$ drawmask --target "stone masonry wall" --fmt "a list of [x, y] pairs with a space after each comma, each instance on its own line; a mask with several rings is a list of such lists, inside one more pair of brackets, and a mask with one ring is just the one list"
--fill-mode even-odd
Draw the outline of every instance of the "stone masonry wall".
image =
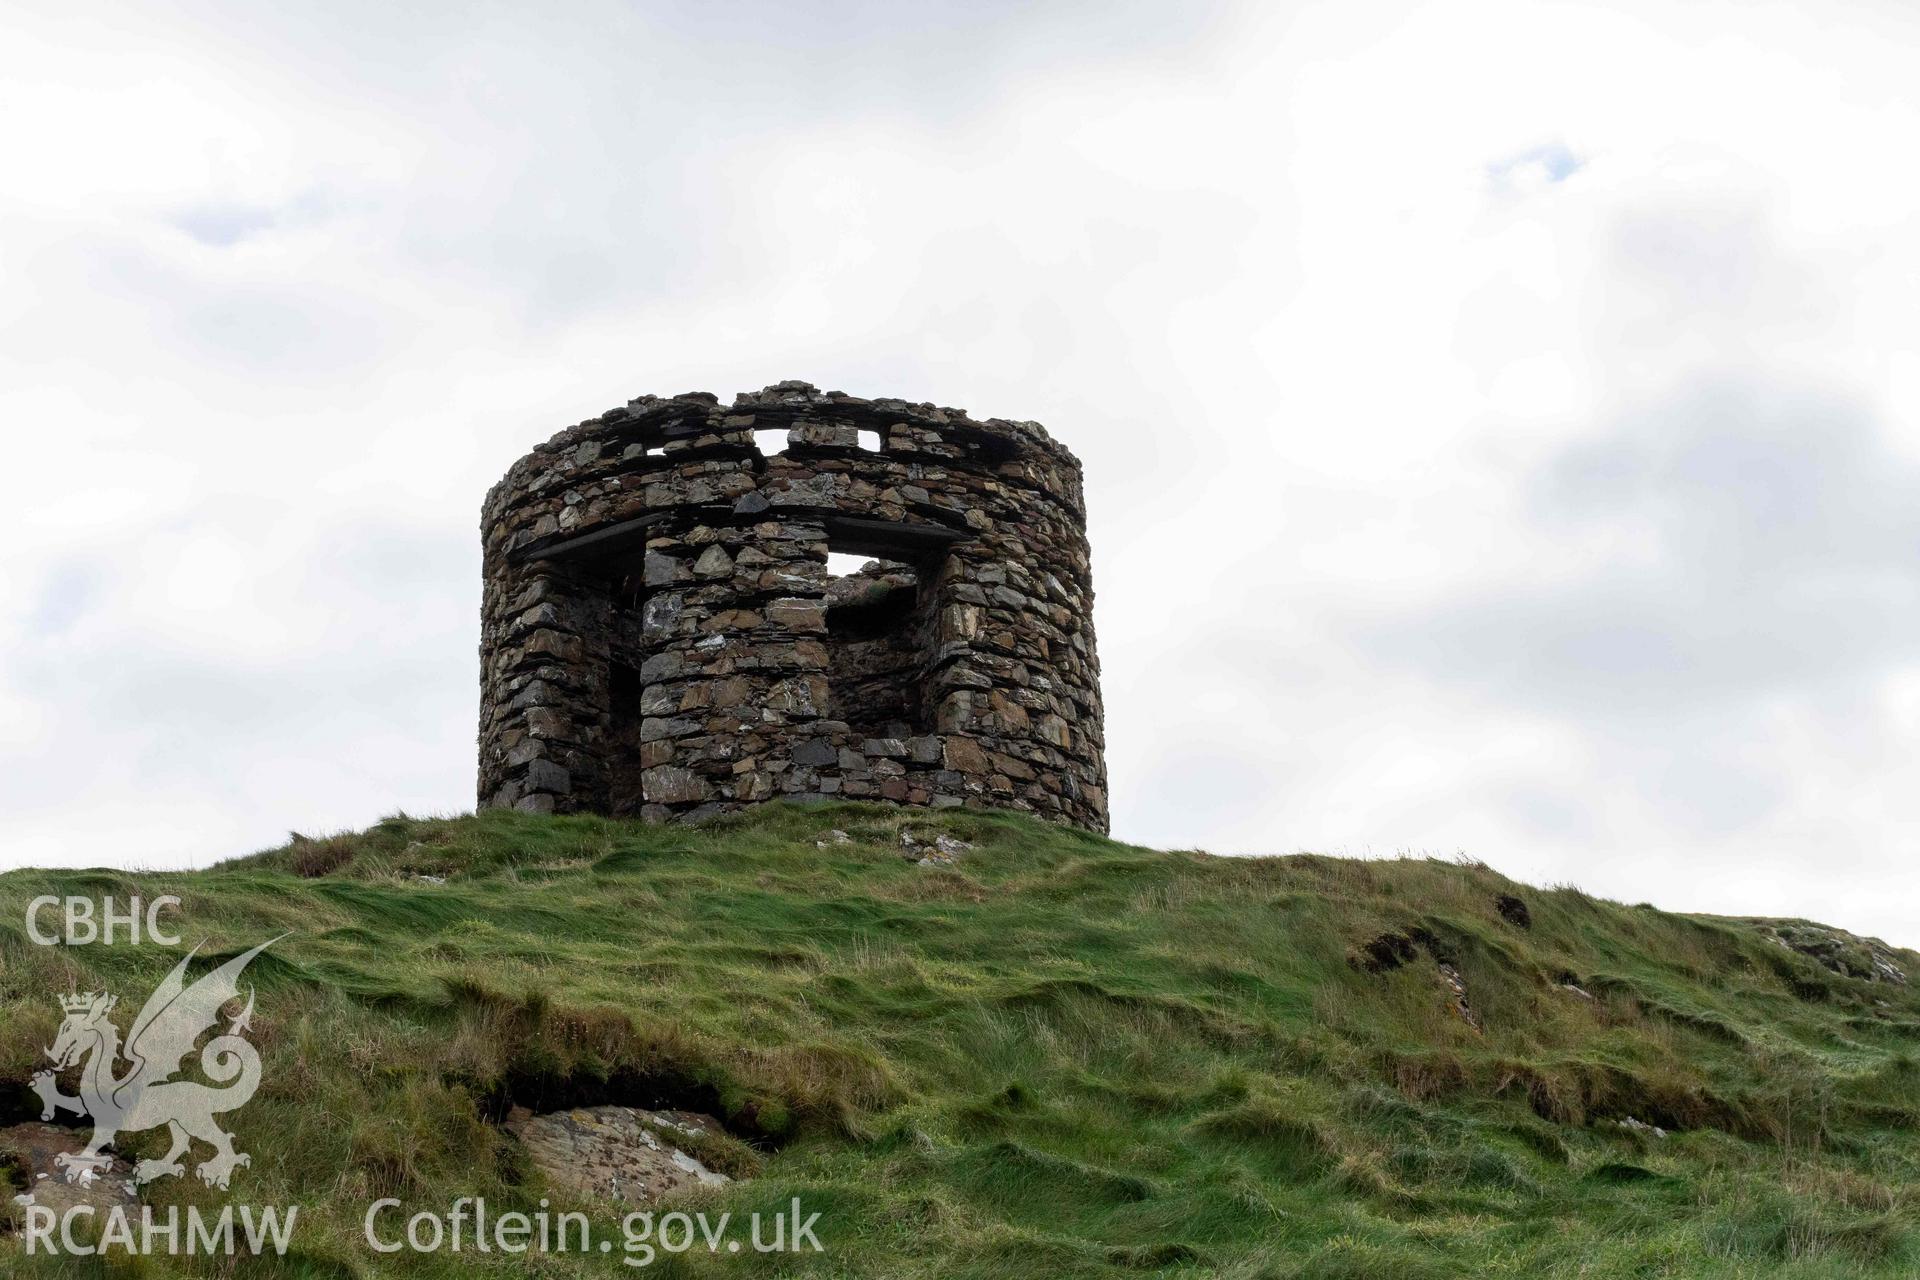
[[[481, 805], [693, 819], [781, 796], [847, 796], [919, 805], [1017, 808], [1099, 832], [1108, 828], [1103, 728], [1081, 468], [1037, 423], [970, 419], [959, 410], [846, 396], [787, 381], [723, 406], [710, 394], [642, 398], [560, 433], [516, 464], [486, 498], [479, 781]], [[830, 577], [829, 550], [873, 559], [856, 575]], [[774, 452], [755, 444], [775, 430]]]

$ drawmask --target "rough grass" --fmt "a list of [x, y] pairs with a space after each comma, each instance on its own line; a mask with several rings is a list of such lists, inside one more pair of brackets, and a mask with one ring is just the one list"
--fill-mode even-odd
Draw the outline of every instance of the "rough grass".
[[[38, 894], [180, 896], [184, 936], [218, 957], [290, 931], [253, 969], [266, 1083], [231, 1126], [255, 1162], [235, 1180], [234, 1200], [303, 1205], [297, 1255], [278, 1263], [147, 1262], [92, 1270], [26, 1258], [0, 1240], [5, 1275], [546, 1276], [628, 1274], [617, 1258], [375, 1255], [360, 1242], [360, 1215], [380, 1195], [443, 1214], [457, 1196], [484, 1195], [495, 1212], [532, 1209], [548, 1191], [495, 1122], [513, 1102], [544, 1108], [603, 1102], [688, 1106], [722, 1116], [735, 1138], [732, 1166], [760, 1176], [702, 1207], [741, 1215], [799, 1198], [821, 1212], [822, 1258], [692, 1255], [655, 1264], [664, 1275], [963, 1277], [1911, 1276], [1920, 1262], [1920, 991], [1839, 975], [1768, 939], [1763, 922], [1687, 917], [1516, 885], [1483, 867], [1431, 860], [1235, 859], [1146, 851], [1005, 815], [775, 806], [703, 831], [494, 812], [451, 820], [389, 819], [365, 833], [307, 840], [202, 873], [19, 872], [0, 877], [0, 1120], [25, 1119], [24, 1085], [59, 1021], [56, 993], [102, 988], [135, 1005], [178, 958], [165, 948], [29, 946], [23, 909]], [[918, 868], [899, 855], [902, 828], [977, 842], [954, 869]], [[1483, 1033], [1461, 1019], [1438, 967], [1458, 970]], [[156, 1202], [220, 1204], [196, 1183], [169, 1181]], [[815, 848], [837, 826], [855, 842]]]

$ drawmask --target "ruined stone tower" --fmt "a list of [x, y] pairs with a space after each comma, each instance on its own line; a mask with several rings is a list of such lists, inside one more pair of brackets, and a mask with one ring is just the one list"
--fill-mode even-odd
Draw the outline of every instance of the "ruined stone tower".
[[[516, 464], [485, 500], [479, 803], [538, 811], [695, 818], [778, 797], [835, 795], [920, 805], [1017, 808], [1101, 832], [1108, 827], [1103, 731], [1081, 468], [1037, 423], [971, 419], [958, 410], [846, 396], [787, 381], [723, 406], [710, 394], [642, 398], [560, 433]], [[845, 577], [830, 573], [830, 552], [873, 559]]]

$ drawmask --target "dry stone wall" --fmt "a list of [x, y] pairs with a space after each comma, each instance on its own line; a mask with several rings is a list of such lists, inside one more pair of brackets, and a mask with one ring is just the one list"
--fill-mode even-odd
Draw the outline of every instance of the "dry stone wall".
[[[710, 394], [642, 398], [562, 432], [517, 463], [486, 498], [479, 781], [481, 805], [691, 820], [782, 796], [882, 799], [910, 805], [1017, 808], [1099, 832], [1108, 824], [1102, 712], [1081, 465], [1036, 423], [971, 419], [956, 409], [852, 397], [789, 381], [723, 404]], [[829, 552], [866, 558], [857, 573], [834, 577]]]

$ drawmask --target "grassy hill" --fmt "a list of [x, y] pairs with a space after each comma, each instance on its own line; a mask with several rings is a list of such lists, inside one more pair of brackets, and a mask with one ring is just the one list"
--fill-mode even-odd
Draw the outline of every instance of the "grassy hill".
[[[822, 1257], [663, 1256], [650, 1275], [947, 1277], [1912, 1276], [1920, 1256], [1920, 959], [1806, 925], [1679, 915], [1517, 885], [1481, 866], [1433, 860], [1236, 859], [1143, 850], [1005, 815], [775, 806], [704, 831], [495, 812], [451, 820], [388, 819], [366, 833], [306, 841], [200, 873], [18, 872], [0, 877], [0, 1125], [39, 1115], [25, 1083], [61, 1020], [56, 993], [99, 988], [122, 995], [125, 1019], [180, 957], [164, 947], [34, 947], [22, 926], [27, 901], [42, 893], [182, 898], [180, 932], [219, 958], [290, 931], [252, 970], [265, 1084], [230, 1124], [254, 1163], [235, 1178], [232, 1200], [304, 1206], [294, 1255], [233, 1270], [160, 1261], [104, 1266], [30, 1260], [0, 1239], [6, 1275], [547, 1276], [634, 1274], [615, 1258], [375, 1255], [360, 1240], [364, 1207], [380, 1195], [441, 1213], [460, 1195], [484, 1195], [496, 1212], [533, 1207], [547, 1190], [498, 1120], [509, 1106], [680, 1105], [722, 1116], [734, 1137], [714, 1158], [754, 1180], [707, 1196], [709, 1209], [776, 1211], [796, 1195], [821, 1216]], [[919, 866], [901, 856], [902, 829], [975, 843], [952, 867]], [[156, 1204], [224, 1203], [189, 1178], [154, 1187]], [[1890, 960], [1916, 983], [1867, 979]], [[159, 1154], [152, 1133], [130, 1143], [138, 1156]]]

